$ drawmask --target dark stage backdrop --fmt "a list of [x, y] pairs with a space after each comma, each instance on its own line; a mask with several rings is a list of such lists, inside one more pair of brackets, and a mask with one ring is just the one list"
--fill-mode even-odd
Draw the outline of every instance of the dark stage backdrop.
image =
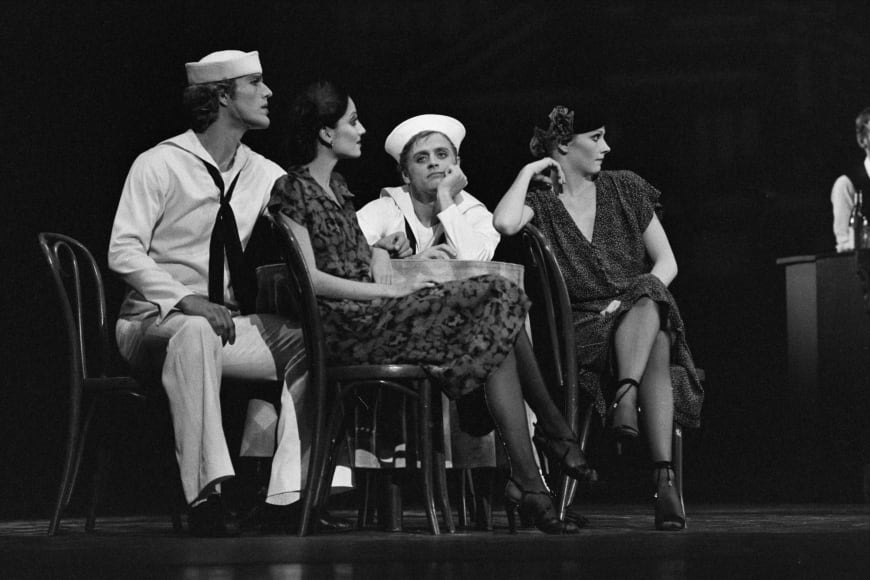
[[[38, 231], [66, 232], [89, 245], [105, 266], [105, 251], [116, 203], [129, 165], [139, 152], [185, 129], [180, 103], [185, 63], [219, 48], [259, 49], [267, 82], [274, 91], [272, 129], [245, 138], [252, 147], [283, 164], [286, 106], [295, 90], [318, 75], [347, 85], [368, 130], [363, 159], [339, 166], [362, 203], [397, 179], [381, 143], [393, 125], [412, 114], [435, 112], [457, 116], [469, 129], [461, 154], [472, 192], [493, 208], [528, 156], [532, 124], [559, 102], [585, 103], [597, 93], [607, 94], [611, 110], [608, 167], [632, 169], [662, 190], [666, 224], [681, 268], [673, 288], [684, 312], [696, 361], [707, 371], [709, 394], [702, 428], [687, 435], [687, 482], [690, 500], [815, 500], [801, 456], [785, 373], [784, 273], [775, 264], [776, 257], [831, 251], [829, 188], [838, 174], [862, 157], [853, 140], [853, 115], [870, 102], [867, 73], [870, 13], [859, 1], [704, 3], [465, 1], [302, 2], [263, 0], [231, 4], [179, 1], [61, 3], [35, 0], [2, 4], [2, 173], [4, 201], [0, 399], [0, 517], [47, 516], [58, 477], [64, 423], [62, 394], [64, 365], [56, 304], [36, 239]], [[143, 467], [141, 444], [119, 460], [115, 494], [135, 506], [156, 475]], [[109, 274], [111, 309], [115, 312], [122, 289]], [[144, 436], [131, 426], [131, 440]]]

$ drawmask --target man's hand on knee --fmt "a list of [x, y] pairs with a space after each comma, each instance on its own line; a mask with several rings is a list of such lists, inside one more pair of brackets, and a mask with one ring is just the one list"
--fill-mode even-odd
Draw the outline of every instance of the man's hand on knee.
[[223, 344], [233, 344], [235, 340], [235, 325], [230, 310], [224, 306], [213, 303], [204, 297], [197, 295], [188, 295], [178, 302], [177, 306], [182, 313], [193, 316], [201, 316], [207, 319], [217, 335], [221, 337]]

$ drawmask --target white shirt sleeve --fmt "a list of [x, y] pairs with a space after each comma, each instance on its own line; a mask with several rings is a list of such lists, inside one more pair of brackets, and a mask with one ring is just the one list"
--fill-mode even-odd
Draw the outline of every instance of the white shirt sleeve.
[[404, 217], [394, 200], [389, 195], [371, 201], [357, 211], [357, 218], [361, 229], [364, 234], [369, 245], [372, 245], [385, 236], [399, 231], [404, 232]]
[[454, 204], [438, 214], [438, 218], [443, 226], [447, 241], [457, 250], [457, 259], [466, 260], [488, 261], [492, 259], [496, 248], [500, 240], [500, 235], [495, 229], [492, 222], [492, 213], [480, 202], [465, 192], [461, 194], [469, 198], [460, 205]]
[[854, 187], [850, 179], [846, 175], [842, 175], [834, 183], [831, 194], [831, 201], [833, 209], [833, 230], [836, 240], [836, 251], [841, 252], [848, 251], [853, 249], [853, 242], [849, 225], [849, 220], [853, 205], [855, 192]]
[[162, 215], [167, 187], [165, 172], [155, 170], [155, 163], [150, 163], [146, 155], [142, 155], [133, 163], [124, 186], [112, 229], [108, 254], [109, 268], [120, 275], [124, 282], [138, 292], [147, 300], [159, 308], [159, 320], [163, 319], [181, 299], [194, 293], [153, 260], [148, 254], [155, 225]]

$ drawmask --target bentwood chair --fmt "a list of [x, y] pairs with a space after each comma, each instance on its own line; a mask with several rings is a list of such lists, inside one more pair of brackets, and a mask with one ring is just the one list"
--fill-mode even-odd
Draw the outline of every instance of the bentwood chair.
[[[564, 411], [567, 422], [578, 436], [581, 451], [586, 452], [595, 406], [579, 393], [579, 377], [581, 372], [591, 372], [579, 369], [576, 360], [576, 346], [571, 305], [566, 283], [549, 242], [538, 228], [528, 223], [521, 232], [525, 252], [526, 288], [535, 303], [530, 313], [535, 350], [542, 367], [553, 374], [556, 387], [551, 394], [563, 397]], [[677, 491], [683, 498], [683, 427], [675, 422], [673, 428], [672, 453]], [[560, 500], [560, 516], [564, 517], [567, 508], [573, 500], [576, 490], [577, 482], [563, 474], [561, 481]], [[699, 375], [703, 376], [703, 371], [698, 369]]]
[[[77, 481], [83, 454], [92, 426], [121, 410], [120, 399], [131, 399], [142, 403], [154, 397], [155, 393], [131, 376], [111, 374], [110, 370], [113, 357], [109, 334], [104, 285], [98, 265], [86, 247], [73, 238], [58, 233], [40, 233], [38, 237], [40, 246], [51, 271], [60, 304], [68, 361], [67, 381], [68, 413], [65, 455], [62, 475], [48, 532], [49, 537], [56, 534], [64, 511], [68, 505]], [[87, 532], [95, 529], [96, 509], [110, 459], [109, 437], [98, 437], [96, 462], [85, 528]], [[180, 532], [181, 524], [179, 511], [173, 510], [173, 528]]]
[[[528, 223], [521, 232], [524, 252], [525, 287], [533, 301], [530, 317], [534, 349], [540, 365], [552, 381], [551, 394], [556, 400], [562, 402], [566, 421], [576, 435], [581, 449], [585, 454], [589, 437], [593, 408], [591, 404], [584, 404], [581, 416], [581, 396], [579, 392], [575, 340], [570, 299], [565, 281], [548, 241], [534, 225]], [[543, 471], [553, 478], [561, 476], [559, 514], [563, 519], [576, 489], [576, 482], [569, 477], [555, 472], [548, 463], [544, 453], [540, 453]]]
[[[321, 321], [316, 297], [303, 255], [290, 228], [279, 217], [272, 217], [273, 228], [277, 235], [286, 268], [287, 282], [284, 286], [290, 294], [289, 302], [296, 304], [296, 312], [301, 319], [309, 367], [309, 379], [314, 401], [314, 434], [310, 454], [299, 536], [306, 535], [327, 495], [334, 471], [337, 452], [343, 440], [357, 390], [366, 388], [389, 389], [404, 394], [415, 402], [416, 435], [410, 442], [420, 465], [425, 508], [431, 531], [435, 536], [441, 533], [436, 511], [433, 475], [437, 480], [439, 501], [447, 529], [452, 533], [455, 529], [446, 490], [446, 475], [442, 451], [436, 449], [433, 434], [440, 432], [440, 414], [434, 401], [442, 396], [439, 389], [433, 389], [429, 376], [421, 366], [413, 364], [356, 365], [343, 366], [327, 364], [324, 330]], [[410, 447], [407, 457], [413, 457]]]

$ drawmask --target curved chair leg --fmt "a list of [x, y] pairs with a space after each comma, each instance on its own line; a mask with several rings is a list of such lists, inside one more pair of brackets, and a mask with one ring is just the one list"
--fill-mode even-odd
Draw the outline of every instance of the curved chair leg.
[[421, 445], [421, 467], [425, 507], [433, 535], [440, 535], [440, 530], [435, 508], [433, 488], [433, 464], [431, 426], [431, 383], [427, 380], [421, 380], [419, 388], [418, 415], [418, 428]]
[[439, 501], [445, 526], [449, 533], [455, 533], [456, 529], [452, 515], [447, 486], [447, 478], [444, 453], [439, 451], [434, 454], [436, 483], [439, 491]]
[[[577, 481], [563, 475], [560, 493], [559, 513], [560, 519], [564, 520], [568, 508], [573, 501], [576, 493]], [[589, 437], [593, 410], [593, 406], [589, 405], [585, 410], [578, 434], [578, 443], [581, 451], [585, 454]]]
[[451, 443], [443, 437], [445, 420], [444, 414], [448, 409], [446, 396], [439, 392], [436, 392], [432, 407], [432, 418], [431, 427], [435, 433], [438, 433], [438, 443], [434, 451], [435, 482], [438, 488], [440, 506], [445, 526], [449, 533], [455, 533], [456, 529], [453, 518], [452, 510], [449, 498], [445, 447]]
[[[303, 504], [298, 535], [303, 536], [307, 535], [314, 514], [327, 496], [327, 490], [332, 480], [332, 476], [329, 467], [332, 462], [332, 450], [336, 448], [335, 441], [343, 421], [343, 409], [342, 405], [337, 405], [335, 410], [330, 415], [328, 423], [323, 431], [318, 436], [316, 432], [309, 459], [309, 482], [313, 482], [302, 500]], [[324, 452], [322, 442], [324, 435], [331, 442], [330, 451]], [[326, 480], [329, 473], [328, 482]]]
[[[683, 488], [683, 432], [682, 428], [679, 424], [674, 423], [672, 439], [672, 459], [674, 467], [676, 485], [683, 513], [686, 514], [685, 510]], [[688, 519], [687, 517], [684, 527], [688, 527]]]
[[75, 459], [78, 454], [78, 433], [70, 434], [67, 439], [67, 446], [63, 471], [53, 514], [49, 527], [47, 535], [54, 536], [58, 530], [61, 517], [71, 492], [73, 486], [74, 480], [73, 476]]
[[63, 512], [68, 505], [77, 481], [83, 450], [85, 446], [89, 429], [94, 413], [94, 405], [90, 405], [84, 423], [80, 426], [77, 417], [77, 413], [71, 413], [70, 425], [68, 431], [67, 446], [63, 472], [53, 515], [49, 525], [48, 535], [53, 536], [57, 533]]
[[97, 463], [92, 483], [91, 496], [85, 524], [85, 532], [93, 532], [95, 528], [97, 506], [104, 490], [109, 465], [111, 457], [111, 449], [101, 440], [97, 450]]
[[460, 527], [464, 528], [468, 528], [468, 494], [472, 499], [472, 505], [475, 505], [475, 494], [473, 481], [471, 477], [471, 472], [470, 468], [463, 468], [459, 470], [460, 476], [460, 504], [458, 514]]
[[362, 500], [358, 508], [357, 515], [357, 529], [363, 529], [369, 525], [370, 521], [373, 487], [372, 481], [373, 475], [371, 468], [363, 470], [358, 470], [357, 473], [361, 473], [363, 479], [361, 493]]

